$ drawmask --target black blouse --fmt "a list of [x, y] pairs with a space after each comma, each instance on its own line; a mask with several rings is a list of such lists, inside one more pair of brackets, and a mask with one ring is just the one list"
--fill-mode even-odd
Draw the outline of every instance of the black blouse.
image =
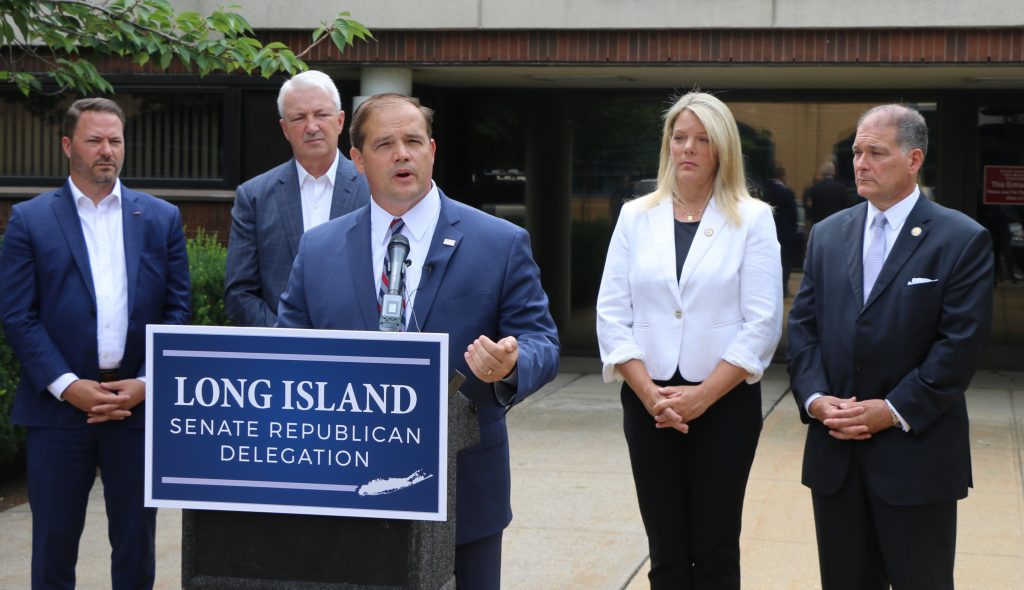
[[690, 222], [686, 222], [675, 220], [675, 250], [677, 282], [681, 276], [681, 271], [687, 255], [694, 239], [700, 222], [698, 221]]

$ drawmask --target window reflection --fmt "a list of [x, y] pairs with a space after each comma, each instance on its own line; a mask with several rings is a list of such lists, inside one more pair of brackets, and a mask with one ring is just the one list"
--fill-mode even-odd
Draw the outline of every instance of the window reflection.
[[[119, 93], [115, 98], [127, 115], [125, 167], [121, 175], [124, 179], [209, 181], [224, 179], [223, 93]], [[67, 173], [66, 159], [62, 154], [60, 143], [63, 114], [75, 97], [65, 97], [36, 96], [26, 99], [19, 94], [7, 93], [0, 96], [0, 177], [61, 180]]]

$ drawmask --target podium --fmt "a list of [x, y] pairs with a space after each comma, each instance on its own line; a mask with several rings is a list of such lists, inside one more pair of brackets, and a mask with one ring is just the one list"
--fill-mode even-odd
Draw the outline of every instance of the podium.
[[[447, 366], [447, 335], [421, 335], [405, 349], [372, 333], [339, 334], [340, 341], [307, 343], [303, 340], [328, 339], [322, 332], [246, 328], [150, 327], [148, 383], [160, 392], [147, 403], [147, 506], [182, 507], [182, 587], [187, 589], [416, 590], [454, 589], [456, 453], [479, 442], [479, 426], [473, 402], [457, 391], [466, 378], [456, 371], [443, 389], [440, 378]], [[362, 479], [364, 485], [349, 485], [359, 468], [341, 469], [337, 461], [303, 468], [282, 460], [284, 450], [266, 445], [288, 445], [281, 426], [305, 409], [304, 425], [335, 420], [325, 432], [347, 427], [344, 447], [357, 456], [360, 443], [374, 468], [380, 455], [387, 474], [414, 472], [407, 478]], [[433, 453], [409, 445], [380, 438], [366, 442], [365, 426], [355, 426], [373, 407], [387, 424], [423, 424], [425, 440], [446, 429], [447, 447], [432, 443]], [[319, 374], [310, 378], [308, 408], [292, 374]], [[273, 340], [288, 332], [296, 338], [283, 348], [277, 342], [262, 350], [256, 339]], [[242, 452], [262, 447], [262, 460], [237, 461]], [[366, 384], [366, 405], [359, 406], [352, 384]], [[238, 359], [247, 364], [240, 372], [253, 376], [242, 380], [230, 363]], [[218, 359], [207, 365], [181, 357]], [[441, 463], [447, 482], [433, 476]], [[371, 392], [376, 383], [394, 383], [390, 392], [385, 386]], [[281, 361], [283, 377], [268, 366]], [[366, 376], [359, 373], [358, 363], [369, 363]], [[219, 415], [220, 428], [213, 419], [184, 417]], [[211, 393], [220, 378], [223, 384], [217, 397]], [[427, 422], [410, 416], [425, 410]], [[288, 499], [293, 491], [302, 499], [289, 504]], [[176, 399], [167, 391], [177, 382]], [[331, 497], [340, 503], [338, 509], [330, 508]], [[307, 497], [319, 502], [302, 505]], [[284, 462], [291, 465], [253, 465]], [[184, 385], [196, 382], [194, 391]]]
[[456, 452], [479, 442], [479, 426], [470, 401], [456, 390], [465, 378], [457, 373], [449, 385], [448, 424], [448, 465], [447, 520], [443, 522], [194, 510], [183, 510], [182, 549], [182, 587], [189, 590], [293, 589], [298, 590], [454, 590]]

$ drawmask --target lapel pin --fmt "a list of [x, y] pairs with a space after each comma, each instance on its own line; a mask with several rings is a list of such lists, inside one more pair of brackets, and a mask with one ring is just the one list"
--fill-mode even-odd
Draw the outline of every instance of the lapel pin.
[[139, 210], [134, 210], [130, 213], [134, 216], [139, 216], [141, 215], [141, 211]]
[[919, 227], [913, 227], [911, 231], [911, 235], [915, 237], [917, 237], [921, 235], [922, 231], [923, 230]]
[[443, 240], [443, 245], [448, 246], [455, 246], [456, 242], [455, 240], [450, 238], [447, 238]]
[[705, 230], [705, 236], [710, 237], [712, 236], [714, 232], [713, 229], [709, 228]]

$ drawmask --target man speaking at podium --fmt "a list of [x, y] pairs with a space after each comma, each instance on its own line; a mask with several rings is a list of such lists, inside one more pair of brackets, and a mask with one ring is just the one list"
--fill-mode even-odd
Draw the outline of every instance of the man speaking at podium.
[[456, 585], [460, 588], [481, 589], [500, 588], [501, 535], [511, 519], [509, 454], [505, 415], [509, 408], [554, 378], [558, 370], [558, 338], [525, 230], [446, 197], [431, 179], [436, 146], [431, 134], [433, 111], [412, 98], [397, 94], [371, 96], [355, 112], [351, 128], [352, 160], [370, 184], [371, 202], [365, 207], [304, 233], [278, 313], [278, 326], [300, 328], [377, 330], [380, 319], [379, 303], [387, 290], [385, 260], [394, 234], [402, 235], [409, 241], [401, 329], [449, 334], [450, 369], [472, 374], [461, 390], [474, 402], [480, 426], [480, 444], [457, 453]]

